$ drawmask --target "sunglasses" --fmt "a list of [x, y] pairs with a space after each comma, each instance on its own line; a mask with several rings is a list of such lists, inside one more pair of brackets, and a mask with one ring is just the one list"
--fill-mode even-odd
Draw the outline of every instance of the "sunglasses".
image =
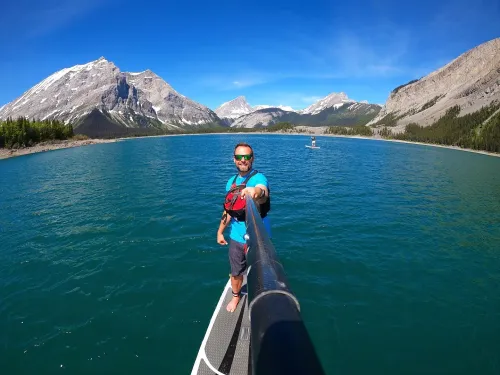
[[241, 161], [243, 159], [247, 161], [249, 161], [253, 156], [253, 154], [245, 155], [239, 155], [235, 154], [234, 157], [236, 160]]

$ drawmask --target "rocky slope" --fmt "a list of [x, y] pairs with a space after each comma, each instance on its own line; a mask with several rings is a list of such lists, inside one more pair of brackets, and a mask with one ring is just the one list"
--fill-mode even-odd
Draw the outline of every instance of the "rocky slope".
[[403, 131], [406, 124], [414, 122], [424, 126], [430, 125], [444, 114], [451, 107], [457, 105], [461, 107], [460, 116], [474, 112], [496, 100], [500, 100], [500, 37], [480, 45], [464, 53], [443, 67], [418, 80], [412, 81], [393, 90], [379, 114], [368, 125], [389, 125], [394, 126], [393, 131]]

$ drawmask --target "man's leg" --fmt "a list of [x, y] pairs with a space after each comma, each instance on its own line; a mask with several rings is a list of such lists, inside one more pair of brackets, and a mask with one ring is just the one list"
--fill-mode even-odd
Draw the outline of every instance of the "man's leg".
[[226, 308], [230, 313], [235, 311], [241, 297], [240, 293], [243, 281], [243, 273], [246, 269], [246, 263], [245, 244], [243, 244], [233, 240], [230, 240], [229, 249], [229, 257], [231, 268], [231, 283], [233, 296]]
[[234, 312], [238, 304], [241, 297], [240, 293], [243, 281], [243, 275], [239, 275], [241, 276], [231, 276], [231, 283], [233, 295], [231, 300], [227, 306], [226, 309], [230, 312]]

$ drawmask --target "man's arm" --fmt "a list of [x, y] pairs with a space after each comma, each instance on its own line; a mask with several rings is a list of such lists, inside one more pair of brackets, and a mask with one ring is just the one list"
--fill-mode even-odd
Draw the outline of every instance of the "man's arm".
[[228, 243], [227, 242], [224, 237], [223, 233], [229, 224], [231, 220], [231, 217], [224, 209], [221, 219], [218, 231], [217, 232], [217, 242], [222, 245], [226, 245]]
[[268, 198], [269, 194], [268, 190], [266, 186], [261, 184], [257, 184], [255, 188], [256, 198], [257, 203], [262, 204], [266, 202]]

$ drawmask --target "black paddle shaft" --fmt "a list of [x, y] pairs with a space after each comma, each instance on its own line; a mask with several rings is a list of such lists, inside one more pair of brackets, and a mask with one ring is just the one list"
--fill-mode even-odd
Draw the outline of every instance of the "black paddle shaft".
[[246, 218], [248, 251], [247, 255], [248, 267], [247, 279], [249, 312], [251, 329], [251, 347], [252, 375], [291, 375], [296, 374], [319, 375], [325, 374], [300, 314], [300, 305], [290, 289], [283, 267], [279, 261], [274, 248], [266, 231], [254, 200], [246, 196]]

